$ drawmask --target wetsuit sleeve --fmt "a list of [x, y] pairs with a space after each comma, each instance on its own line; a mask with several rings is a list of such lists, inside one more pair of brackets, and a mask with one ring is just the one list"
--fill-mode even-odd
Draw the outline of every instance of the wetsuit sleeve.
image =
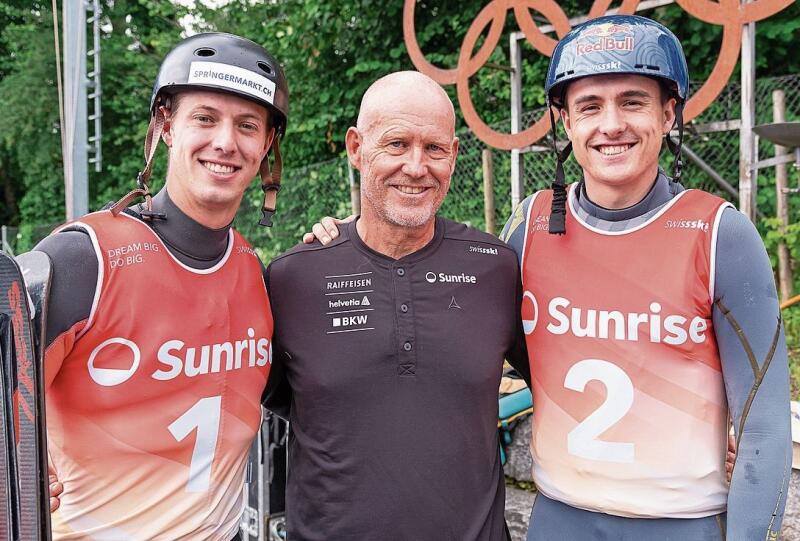
[[727, 540], [777, 539], [783, 517], [791, 465], [791, 443], [787, 352], [773, 274], [765, 248], [754, 226], [744, 215], [733, 209], [725, 209], [721, 219], [717, 242], [715, 297], [713, 323], [720, 353], [728, 403], [737, 441], [737, 456], [728, 498], [727, 519]]
[[[518, 264], [521, 264], [523, 253], [527, 214], [532, 199], [530, 195], [518, 205], [506, 223], [500, 235], [500, 239], [507, 243], [516, 252]], [[522, 326], [521, 312], [522, 290], [521, 276], [518, 267], [517, 293], [516, 297], [517, 301], [516, 312], [518, 316], [517, 327], [517, 335], [512, 349], [507, 355], [507, 360], [522, 376], [530, 388], [530, 371], [525, 338]]]
[[521, 264], [522, 260], [525, 236], [525, 232], [527, 228], [526, 219], [527, 221], [528, 209], [532, 200], [532, 196], [528, 196], [519, 204], [515, 208], [511, 216], [507, 221], [500, 235], [500, 239], [507, 243], [513, 248], [517, 255], [518, 262]]
[[525, 337], [523, 329], [521, 313], [522, 289], [521, 276], [517, 268], [517, 286], [515, 311], [516, 317], [516, 327], [515, 336], [512, 347], [506, 355], [506, 359], [509, 363], [520, 375], [525, 381], [529, 388], [531, 387], [530, 365], [528, 357]]
[[73, 347], [77, 334], [84, 328], [89, 318], [97, 286], [99, 262], [90, 238], [85, 232], [72, 230], [57, 233], [49, 236], [40, 242], [34, 249], [47, 253], [52, 260], [53, 270], [47, 318], [45, 360], [45, 384], [48, 388], [59, 370], [64, 359]]
[[[286, 366], [287, 354], [279, 342], [280, 319], [277, 315], [278, 308], [273, 303], [272, 307], [274, 320], [273, 349], [272, 362], [268, 381], [262, 397], [262, 402], [265, 407], [288, 422], [292, 396], [291, 388], [286, 375]], [[273, 265], [269, 265], [264, 272], [264, 281], [271, 300], [270, 277]]]

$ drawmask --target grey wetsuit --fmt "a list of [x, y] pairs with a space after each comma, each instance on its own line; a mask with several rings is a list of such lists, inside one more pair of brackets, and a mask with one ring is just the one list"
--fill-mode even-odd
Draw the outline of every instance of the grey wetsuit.
[[[638, 540], [642, 539], [707, 540], [719, 539], [742, 540], [774, 539], [780, 530], [791, 466], [788, 371], [785, 336], [778, 326], [780, 313], [772, 269], [762, 242], [753, 224], [740, 212], [730, 208], [722, 211], [716, 248], [716, 276], [713, 324], [720, 355], [727, 400], [738, 445], [736, 462], [728, 496], [727, 513], [696, 519], [632, 519], [578, 509], [539, 495], [533, 509], [528, 536], [528, 541], [552, 539]], [[626, 230], [644, 222], [685, 188], [661, 173], [643, 201], [625, 209], [611, 210], [600, 207], [589, 200], [583, 186], [577, 192], [577, 213], [591, 226], [608, 231]], [[511, 217], [502, 236], [522, 258], [525, 224]], [[522, 202], [522, 217], [527, 214], [529, 198]]]

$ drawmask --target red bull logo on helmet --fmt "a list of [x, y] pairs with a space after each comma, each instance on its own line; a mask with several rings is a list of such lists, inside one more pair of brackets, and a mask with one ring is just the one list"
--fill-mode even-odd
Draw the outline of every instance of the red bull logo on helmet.
[[582, 31], [576, 44], [578, 56], [603, 51], [632, 51], [635, 45], [634, 32], [630, 24], [602, 23], [590, 27]]

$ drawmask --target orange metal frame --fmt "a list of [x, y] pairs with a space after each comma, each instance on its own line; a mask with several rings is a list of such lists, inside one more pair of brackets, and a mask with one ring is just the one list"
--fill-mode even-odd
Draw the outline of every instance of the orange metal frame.
[[[543, 137], [550, 127], [546, 114], [524, 131], [514, 134], [499, 132], [489, 127], [477, 114], [470, 95], [469, 79], [482, 67], [496, 47], [502, 34], [507, 11], [512, 9], [526, 39], [536, 50], [547, 56], [551, 56], [557, 40], [542, 33], [531, 16], [532, 9], [545, 16], [560, 38], [570, 31], [571, 27], [567, 16], [555, 0], [492, 0], [479, 13], [468, 30], [461, 45], [457, 66], [449, 69], [437, 67], [427, 61], [417, 41], [414, 19], [416, 0], [405, 0], [403, 18], [404, 37], [409, 55], [416, 68], [442, 85], [456, 84], [459, 104], [467, 124], [479, 138], [491, 147], [507, 150], [529, 146]], [[720, 52], [711, 74], [700, 89], [688, 99], [683, 118], [687, 123], [704, 111], [720, 93], [728, 81], [737, 63], [741, 46], [742, 25], [764, 19], [790, 6], [794, 0], [758, 0], [740, 5], [740, 0], [675, 0], [683, 9], [698, 19], [724, 28]], [[601, 16], [609, 9], [612, 0], [596, 0], [588, 15], [589, 19]], [[617, 12], [621, 14], [634, 14], [640, 0], [623, 0]], [[489, 32], [476, 55], [472, 55], [475, 44], [489, 24]]]

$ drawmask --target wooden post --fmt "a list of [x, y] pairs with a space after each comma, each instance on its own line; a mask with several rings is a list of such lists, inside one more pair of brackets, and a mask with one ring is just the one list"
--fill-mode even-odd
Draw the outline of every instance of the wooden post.
[[494, 235], [496, 230], [494, 194], [493, 189], [493, 171], [492, 150], [487, 148], [482, 150], [483, 179], [485, 210], [485, 231]]
[[353, 215], [360, 215], [360, 183], [356, 182], [354, 170], [348, 159], [347, 162], [351, 200], [351, 207]]
[[[511, 128], [510, 133], [514, 134], [520, 131], [522, 123], [522, 66], [520, 41], [525, 35], [514, 31], [510, 36], [509, 48], [510, 64], [512, 70], [510, 74], [511, 84]], [[511, 209], [515, 208], [524, 197], [523, 172], [523, 160], [521, 150], [517, 148], [510, 151], [511, 165], [510, 173], [511, 187]]]
[[[778, 244], [778, 263], [779, 291], [781, 300], [785, 301], [793, 296], [793, 280], [790, 255], [789, 251], [784, 241], [786, 229], [789, 224], [789, 215], [786, 189], [787, 185], [787, 169], [786, 164], [777, 164], [776, 169], [776, 214], [780, 221], [779, 230], [780, 234]], [[773, 123], [785, 122], [785, 95], [783, 90], [774, 90], [772, 94], [773, 106]], [[775, 157], [788, 153], [788, 149], [779, 145], [775, 145]]]

